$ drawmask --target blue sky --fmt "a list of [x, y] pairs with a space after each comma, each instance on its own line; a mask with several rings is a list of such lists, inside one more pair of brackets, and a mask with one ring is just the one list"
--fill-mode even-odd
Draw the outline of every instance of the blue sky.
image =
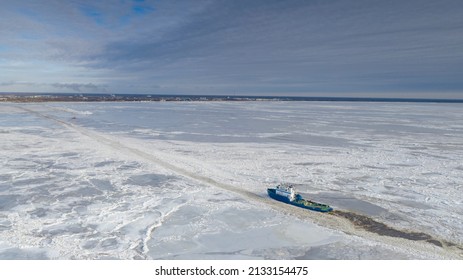
[[29, 1], [22, 0], [8, 1], [0, 0], [0, 92], [49, 92], [183, 94], [227, 94], [314, 96], [345, 96], [463, 98], [463, 2], [458, 0], [391, 0], [387, 1], [371, 0], [234, 0], [154, 0], [69, 1], [55, 0]]

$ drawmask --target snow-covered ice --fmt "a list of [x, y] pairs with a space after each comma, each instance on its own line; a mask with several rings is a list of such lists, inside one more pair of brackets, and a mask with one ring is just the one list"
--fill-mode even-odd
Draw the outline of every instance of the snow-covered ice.
[[266, 188], [280, 182], [294, 183], [305, 196], [343, 210], [362, 214], [399, 229], [421, 232], [458, 245], [463, 243], [463, 111], [460, 104], [302, 102], [152, 102], [148, 103], [86, 103], [0, 104], [0, 259], [385, 259], [462, 258], [461, 251], [449, 253], [443, 248], [417, 241], [409, 242], [365, 234], [348, 223], [339, 229], [331, 216], [318, 213], [301, 214], [266, 198]]

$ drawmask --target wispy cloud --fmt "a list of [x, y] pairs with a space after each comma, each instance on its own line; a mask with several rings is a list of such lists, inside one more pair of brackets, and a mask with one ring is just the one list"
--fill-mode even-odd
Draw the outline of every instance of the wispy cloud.
[[55, 83], [50, 85], [57, 88], [69, 90], [77, 92], [107, 92], [106, 88], [102, 86], [100, 86], [90, 83], [85, 84], [77, 83]]
[[[19, 81], [10, 81], [6, 82], [0, 82], [0, 90], [8, 91], [12, 88], [22, 88], [20, 89], [34, 88], [35, 91], [42, 92], [46, 91], [55, 92], [57, 88], [59, 91], [72, 92], [80, 92], [103, 93], [108, 92], [106, 86], [89, 83], [42, 83]], [[24, 91], [29, 91], [27, 90], [21, 90]]]

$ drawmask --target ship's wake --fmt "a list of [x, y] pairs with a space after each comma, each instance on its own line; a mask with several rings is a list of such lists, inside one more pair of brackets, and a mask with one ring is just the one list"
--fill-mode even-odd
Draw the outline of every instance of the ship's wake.
[[391, 227], [383, 223], [377, 221], [367, 216], [356, 213], [339, 210], [334, 210], [330, 214], [344, 218], [350, 221], [354, 225], [365, 230], [382, 236], [386, 236], [416, 241], [424, 241], [435, 245], [439, 247], [451, 247], [456, 248], [463, 251], [463, 247], [451, 242], [444, 240], [440, 240], [426, 233], [420, 232], [401, 230]]

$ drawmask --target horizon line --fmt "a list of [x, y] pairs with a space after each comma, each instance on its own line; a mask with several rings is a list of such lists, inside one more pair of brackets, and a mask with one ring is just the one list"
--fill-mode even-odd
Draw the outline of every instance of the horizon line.
[[408, 97], [367, 97], [345, 96], [311, 96], [277, 95], [261, 95], [221, 94], [165, 94], [153, 93], [149, 94], [145, 93], [68, 93], [64, 92], [62, 93], [52, 92], [54, 93], [46, 92], [0, 92], [0, 95], [6, 95], [22, 97], [30, 97], [30, 95], [67, 96], [108, 96], [112, 97], [121, 96], [131, 97], [129, 96], [150, 98], [174, 97], [197, 98], [205, 97], [229, 99], [243, 98], [262, 99], [270, 100], [275, 99], [280, 99], [280, 101], [336, 101], [343, 102], [341, 101], [352, 102], [358, 101], [375, 102], [420, 102], [455, 103], [463, 103], [463, 98], [430, 98]]

